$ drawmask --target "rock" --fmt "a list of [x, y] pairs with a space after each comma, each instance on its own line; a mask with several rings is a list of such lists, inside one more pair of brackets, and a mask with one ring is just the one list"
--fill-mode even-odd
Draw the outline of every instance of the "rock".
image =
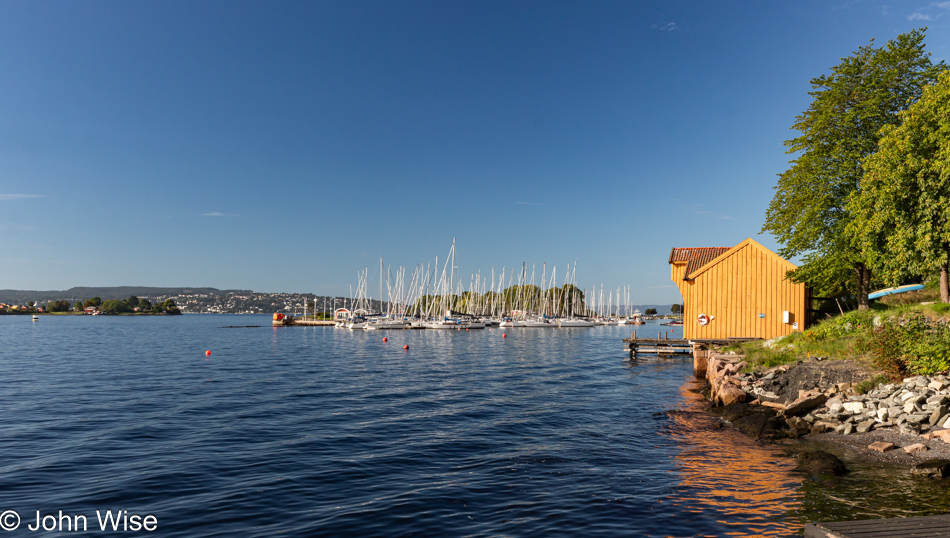
[[839, 476], [849, 472], [843, 462], [835, 456], [826, 452], [820, 451], [812, 451], [803, 453], [798, 456], [798, 470], [814, 476]]
[[801, 418], [797, 417], [789, 417], [785, 419], [790, 429], [798, 434], [804, 434], [810, 430], [810, 425]]
[[922, 443], [917, 443], [902, 448], [907, 454], [913, 454], [923, 452], [929, 450], [927, 446]]
[[915, 384], [916, 386], [921, 388], [928, 387], [929, 383], [929, 380], [924, 376], [918, 376], [915, 380]]
[[837, 425], [833, 423], [825, 421], [816, 421], [811, 428], [810, 433], [815, 434], [819, 434], [835, 430]]
[[928, 415], [920, 414], [911, 414], [906, 417], [908, 423], [919, 424], [929, 419]]
[[851, 423], [846, 423], [841, 433], [844, 435], [849, 435], [853, 433], [854, 429], [854, 425]]
[[906, 422], [900, 425], [899, 432], [904, 435], [910, 435], [917, 436], [920, 432], [920, 428], [919, 424], [915, 424]]
[[926, 435], [931, 435], [931, 438], [938, 439], [950, 444], [950, 430], [941, 430], [937, 431], [933, 431]]
[[853, 413], [857, 413], [863, 411], [865, 408], [864, 403], [860, 402], [848, 402], [843, 404], [844, 409]]
[[731, 384], [724, 384], [718, 392], [718, 397], [724, 406], [727, 406], [736, 403], [745, 401], [746, 397], [745, 392], [741, 390], [741, 388]]
[[839, 393], [840, 392], [845, 392], [851, 389], [852, 385], [851, 383], [837, 383], [835, 386]]
[[783, 437], [785, 434], [782, 429], [786, 422], [775, 416], [774, 410], [764, 406], [750, 406], [744, 403], [734, 403], [727, 406], [709, 408], [710, 413], [719, 415], [725, 420], [729, 421], [738, 429], [750, 437], [767, 439]]
[[857, 425], [856, 431], [859, 433], [866, 433], [871, 430], [875, 422], [872, 418], [871, 420], [867, 420]]
[[893, 407], [893, 406], [887, 408], [888, 412], [888, 417], [893, 418], [895, 418], [900, 415], [903, 411], [901, 407]]
[[913, 402], [909, 402], [905, 404], [903, 408], [903, 412], [909, 414], [914, 413], [916, 410], [916, 406]]
[[933, 411], [928, 420], [930, 427], [935, 425], [948, 415], [948, 410], [946, 406], [941, 405]]
[[876, 442], [872, 443], [868, 446], [869, 449], [884, 453], [895, 448], [894, 443], [887, 442], [881, 441]]
[[932, 459], [917, 464], [912, 467], [911, 473], [916, 476], [941, 479], [950, 476], [950, 460], [938, 459]]
[[889, 415], [888, 414], [888, 409], [886, 408], [882, 408], [877, 410], [876, 415], [881, 421], [886, 421]]
[[948, 417], [943, 423], [943, 427], [946, 428], [950, 428], [950, 416], [948, 416]]
[[801, 398], [787, 405], [785, 411], [786, 416], [794, 416], [806, 413], [826, 403], [827, 399], [827, 396], [819, 393]]

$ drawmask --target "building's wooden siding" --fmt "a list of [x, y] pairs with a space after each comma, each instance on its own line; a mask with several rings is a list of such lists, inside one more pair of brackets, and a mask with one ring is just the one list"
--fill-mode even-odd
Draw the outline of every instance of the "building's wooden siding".
[[[750, 239], [748, 239], [689, 276], [692, 280], [683, 280], [686, 263], [671, 263], [671, 277], [680, 289], [684, 302], [684, 317], [683, 336], [688, 339], [770, 338], [793, 333], [793, 322], [798, 322], [798, 330], [804, 330], [807, 312], [806, 287], [802, 284], [795, 284], [785, 279], [784, 274], [795, 266]], [[701, 313], [714, 317], [704, 328], [696, 320]], [[783, 323], [783, 310], [791, 313], [790, 324]]]

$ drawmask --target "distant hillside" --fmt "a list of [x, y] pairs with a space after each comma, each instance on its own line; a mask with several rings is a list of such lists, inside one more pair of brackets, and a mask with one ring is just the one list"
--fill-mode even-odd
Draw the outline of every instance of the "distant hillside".
[[31, 300], [40, 303], [56, 300], [66, 300], [71, 302], [79, 300], [83, 300], [98, 296], [103, 300], [116, 299], [125, 299], [133, 295], [140, 297], [173, 296], [192, 294], [212, 294], [217, 295], [244, 291], [246, 290], [219, 290], [215, 288], [181, 287], [116, 286], [118, 287], [74, 287], [67, 290], [49, 290], [45, 291], [29, 290], [0, 290], [0, 302], [16, 304], [24, 304]]

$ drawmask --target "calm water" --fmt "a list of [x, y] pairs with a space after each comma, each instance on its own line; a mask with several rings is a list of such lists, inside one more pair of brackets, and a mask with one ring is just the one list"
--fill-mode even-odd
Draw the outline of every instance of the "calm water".
[[[17, 510], [23, 523], [11, 536], [58, 533], [26, 530], [40, 513], [86, 515], [89, 531], [99, 531], [96, 509], [155, 516], [161, 536], [557, 536], [782, 536], [800, 533], [804, 522], [819, 519], [937, 513], [950, 510], [946, 489], [874, 468], [861, 469], [838, 484], [815, 483], [792, 472], [793, 463], [779, 448], [758, 444], [733, 431], [714, 429], [712, 420], [697, 412], [702, 403], [691, 390], [691, 363], [685, 360], [629, 362], [619, 340], [630, 333], [626, 327], [551, 330], [517, 329], [460, 332], [440, 331], [353, 332], [334, 328], [270, 328], [268, 316], [43, 317], [35, 324], [28, 317], [0, 316], [0, 511]], [[648, 324], [640, 334], [668, 328]], [[229, 325], [265, 325], [259, 328], [223, 328]]]

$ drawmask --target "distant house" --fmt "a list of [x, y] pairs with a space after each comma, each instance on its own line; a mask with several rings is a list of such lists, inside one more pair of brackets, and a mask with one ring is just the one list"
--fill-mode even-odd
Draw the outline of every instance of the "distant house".
[[334, 319], [338, 321], [342, 321], [348, 319], [350, 316], [350, 310], [343, 308], [339, 308], [334, 311]]
[[84, 316], [86, 314], [91, 315], [95, 314], [97, 310], [95, 306], [89, 306], [84, 308], [83, 312]]
[[683, 337], [692, 340], [724, 340], [732, 338], [756, 338], [769, 339], [805, 329], [809, 322], [808, 314], [811, 307], [810, 290], [803, 284], [797, 284], [785, 279], [785, 273], [797, 267], [750, 238], [733, 247], [689, 248], [673, 248], [670, 255], [671, 278], [680, 290], [684, 303]]

